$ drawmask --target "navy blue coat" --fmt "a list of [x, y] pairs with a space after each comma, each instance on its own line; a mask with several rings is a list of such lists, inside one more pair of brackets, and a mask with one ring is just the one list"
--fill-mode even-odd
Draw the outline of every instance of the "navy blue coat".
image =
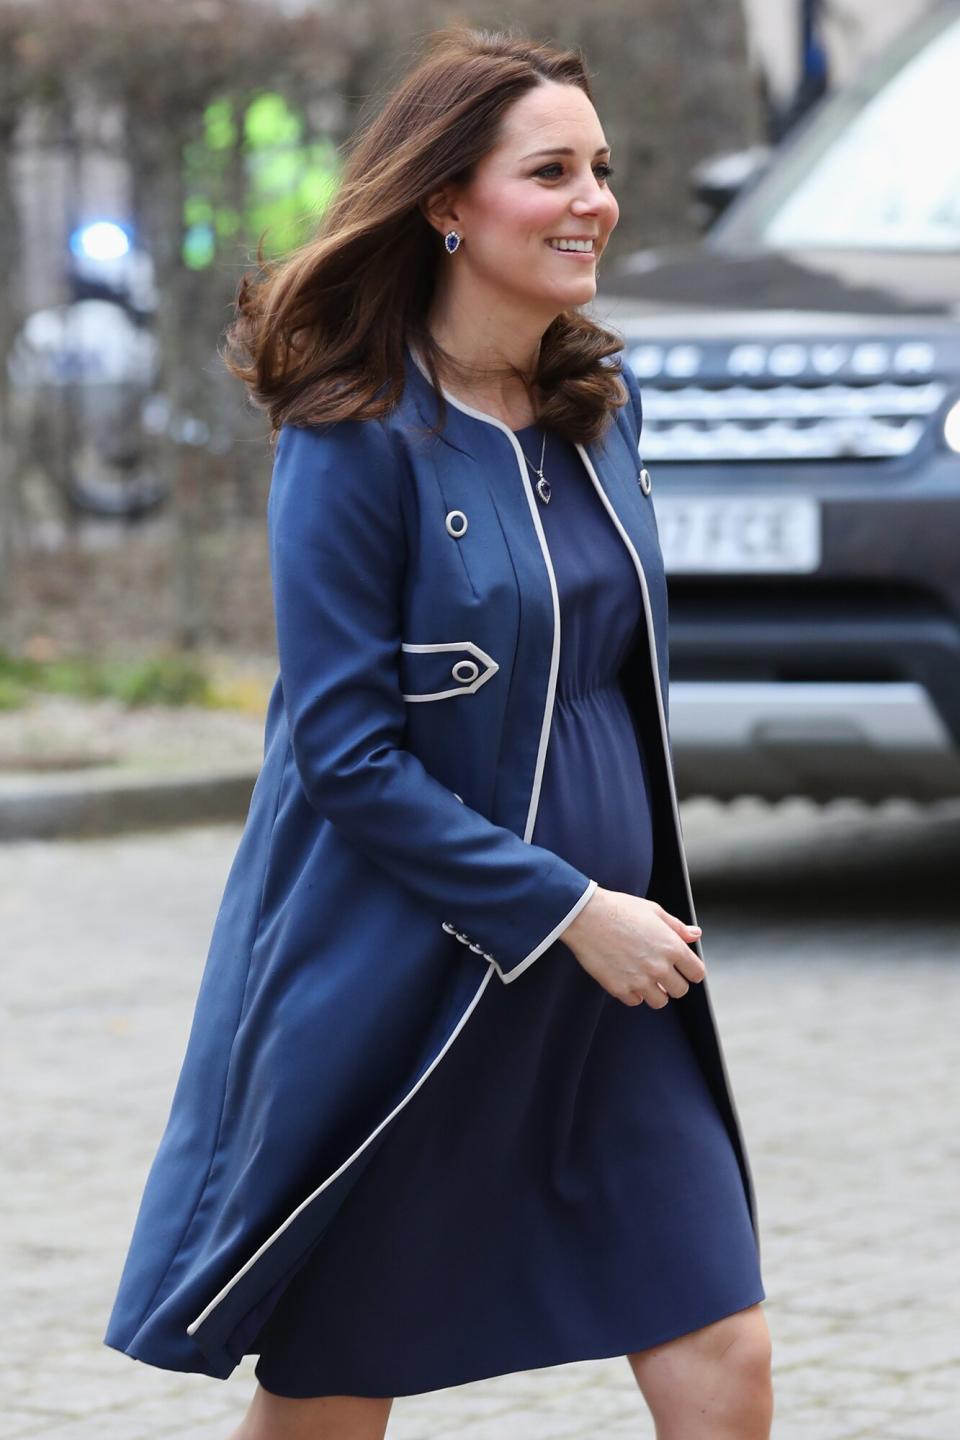
[[[428, 438], [438, 398], [409, 350], [403, 400], [387, 418], [280, 430], [267, 509], [279, 671], [266, 712], [264, 758], [218, 912], [169, 1118], [147, 1180], [104, 1343], [152, 1365], [226, 1378], [250, 1349], [277, 1300], [375, 1152], [388, 1127], [455, 1042], [489, 982], [509, 984], [540, 956], [593, 894], [597, 882], [555, 854], [531, 842], [549, 736], [561, 639], [556, 585], [529, 470], [507, 425], [452, 398], [442, 435]], [[668, 729], [667, 595], [662, 569], [645, 575], [636, 551], [643, 537], [656, 539], [654, 501], [639, 456], [641, 412], [636, 380], [625, 365], [630, 398], [598, 442], [576, 448], [637, 570], [646, 623], [623, 671], [623, 684], [649, 759], [654, 802], [654, 870], [648, 894], [684, 920], [696, 921], [680, 826]], [[753, 1183], [705, 979], [678, 1001], [735, 1147], [759, 1248]]]

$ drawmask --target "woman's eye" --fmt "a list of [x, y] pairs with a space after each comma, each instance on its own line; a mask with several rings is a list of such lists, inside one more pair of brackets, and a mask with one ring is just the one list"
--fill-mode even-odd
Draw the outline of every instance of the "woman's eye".
[[[602, 162], [594, 168], [600, 175], [603, 180], [607, 180], [614, 172], [614, 167], [604, 162]], [[549, 171], [563, 170], [559, 162], [553, 162], [534, 173], [539, 177], [545, 175]]]

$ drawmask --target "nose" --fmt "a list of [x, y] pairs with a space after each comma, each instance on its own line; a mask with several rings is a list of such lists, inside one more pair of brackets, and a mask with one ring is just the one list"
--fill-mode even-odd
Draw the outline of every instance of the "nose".
[[592, 192], [579, 197], [571, 203], [572, 213], [579, 217], [597, 217], [605, 228], [615, 222], [615, 218], [618, 212], [614, 198], [597, 183]]
[[615, 205], [614, 198], [608, 188], [598, 180], [595, 175], [591, 175], [582, 194], [571, 203], [577, 215], [604, 214]]

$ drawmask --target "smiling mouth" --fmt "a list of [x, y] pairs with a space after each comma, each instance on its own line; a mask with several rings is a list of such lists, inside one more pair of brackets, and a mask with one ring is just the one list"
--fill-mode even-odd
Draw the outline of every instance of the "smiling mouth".
[[592, 238], [589, 243], [569, 244], [562, 245], [554, 239], [549, 239], [545, 242], [549, 248], [560, 254], [574, 254], [595, 257], [596, 253], [596, 239]]

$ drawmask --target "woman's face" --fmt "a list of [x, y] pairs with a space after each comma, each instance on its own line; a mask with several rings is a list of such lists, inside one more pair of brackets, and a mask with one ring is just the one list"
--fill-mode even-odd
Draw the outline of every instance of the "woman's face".
[[[444, 230], [455, 227], [463, 238], [462, 247], [450, 257], [441, 256], [441, 264], [462, 266], [457, 278], [505, 291], [511, 300], [552, 314], [591, 301], [596, 293], [596, 262], [619, 218], [619, 207], [608, 184], [609, 150], [595, 108], [579, 86], [547, 82], [527, 91], [505, 114], [500, 143], [478, 163], [471, 183], [450, 196], [450, 210], [443, 215]], [[560, 251], [555, 242], [572, 238], [593, 241], [588, 253]]]

